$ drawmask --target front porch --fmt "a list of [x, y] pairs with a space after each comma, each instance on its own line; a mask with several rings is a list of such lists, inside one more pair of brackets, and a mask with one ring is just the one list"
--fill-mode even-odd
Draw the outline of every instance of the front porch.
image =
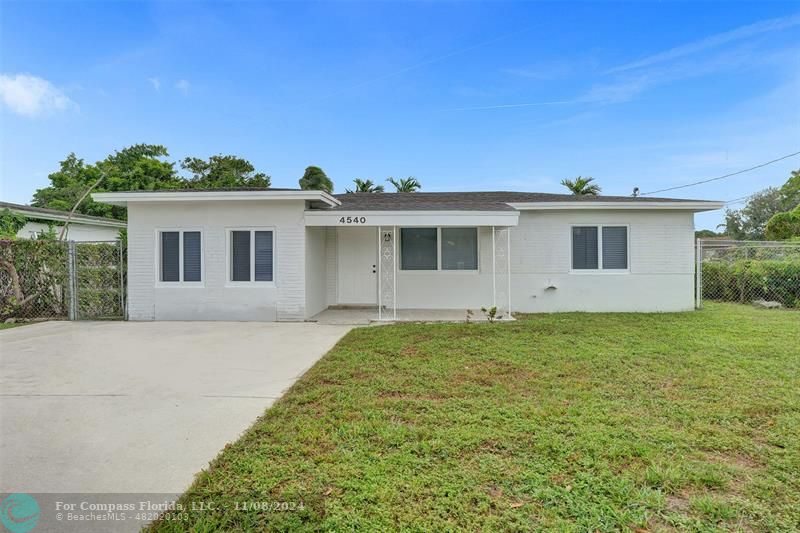
[[472, 310], [471, 320], [486, 320], [480, 309], [496, 307], [498, 316], [511, 317], [511, 245], [509, 220], [502, 226], [490, 224], [498, 221], [487, 215], [474, 214], [454, 220], [428, 214], [407, 220], [399, 220], [403, 225], [384, 225], [368, 216], [352, 216], [359, 224], [351, 224], [323, 225], [327, 220], [307, 220], [308, 261], [307, 284], [307, 320], [323, 323], [366, 324], [375, 321], [463, 321], [467, 319], [467, 309]]

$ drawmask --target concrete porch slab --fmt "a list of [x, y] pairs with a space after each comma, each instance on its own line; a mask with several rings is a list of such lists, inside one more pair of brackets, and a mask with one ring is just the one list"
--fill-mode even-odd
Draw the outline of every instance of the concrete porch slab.
[[[327, 309], [308, 320], [325, 325], [366, 325], [374, 323], [395, 322], [464, 322], [467, 317], [467, 309], [398, 309], [396, 320], [391, 310], [384, 312], [382, 321], [378, 321], [378, 313], [376, 308], [355, 308], [351, 309]], [[487, 320], [485, 314], [479, 310], [472, 310], [470, 322], [483, 322]]]

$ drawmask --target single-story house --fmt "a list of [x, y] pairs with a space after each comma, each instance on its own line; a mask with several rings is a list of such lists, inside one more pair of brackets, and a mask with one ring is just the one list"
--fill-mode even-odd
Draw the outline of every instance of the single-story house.
[[[18, 238], [31, 239], [48, 232], [53, 228], [58, 234], [69, 216], [68, 212], [5, 202], [0, 202], [0, 212], [7, 209], [12, 213], [24, 216], [28, 220], [25, 224], [17, 233]], [[75, 213], [70, 220], [65, 239], [79, 242], [102, 241], [113, 241], [118, 239], [120, 229], [126, 228], [126, 222], [100, 217], [84, 215]]]
[[128, 207], [128, 317], [133, 320], [210, 320], [303, 321], [333, 306], [365, 306], [375, 308], [376, 318], [392, 319], [397, 309], [474, 309], [496, 306], [507, 316], [513, 312], [600, 311], [681, 311], [694, 309], [694, 213], [722, 208], [721, 202], [642, 197], [584, 196], [517, 192], [359, 193], [333, 195], [321, 191], [256, 189], [94, 193], [95, 201]]

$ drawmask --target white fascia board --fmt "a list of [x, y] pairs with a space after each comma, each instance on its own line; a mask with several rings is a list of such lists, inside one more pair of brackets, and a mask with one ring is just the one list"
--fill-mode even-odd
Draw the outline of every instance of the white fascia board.
[[198, 201], [233, 201], [246, 200], [250, 201], [273, 200], [285, 200], [318, 201], [332, 207], [339, 206], [341, 202], [325, 191], [205, 191], [169, 192], [150, 191], [146, 192], [113, 192], [93, 193], [92, 198], [96, 201], [113, 205], [125, 206], [132, 202], [175, 202]]
[[7, 208], [13, 213], [22, 215], [29, 219], [54, 221], [61, 222], [65, 222], [69, 219], [71, 224], [77, 224], [97, 226], [112, 227], [123, 228], [127, 226], [126, 222], [112, 219], [105, 220], [89, 219], [79, 215], [73, 215], [70, 220], [68, 213], [60, 214], [38, 212], [21, 208]]
[[699, 201], [671, 202], [579, 202], [534, 202], [508, 203], [517, 210], [631, 210], [678, 210], [699, 212], [716, 210], [724, 207], [725, 202]]
[[485, 226], [518, 226], [519, 211], [425, 211], [421, 210], [403, 211], [363, 211], [351, 210], [345, 211], [305, 210], [305, 226], [403, 226], [407, 227], [418, 226], [460, 226], [464, 227]]

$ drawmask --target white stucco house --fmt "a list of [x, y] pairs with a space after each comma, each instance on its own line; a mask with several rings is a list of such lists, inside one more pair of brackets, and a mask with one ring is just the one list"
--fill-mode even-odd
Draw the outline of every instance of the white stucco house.
[[332, 195], [322, 191], [264, 190], [167, 191], [95, 193], [94, 200], [128, 207], [128, 315], [131, 320], [205, 320], [306, 321], [329, 307], [360, 306], [374, 309], [376, 319], [393, 319], [397, 309], [477, 309], [494, 305], [506, 312], [607, 311], [685, 311], [694, 307], [694, 213], [722, 208], [721, 202], [640, 197], [580, 197], [569, 195], [511, 192], [393, 193], [363, 193]]
[[[0, 211], [7, 209], [13, 213], [21, 215], [28, 219], [24, 226], [17, 232], [17, 238], [26, 239], [31, 239], [43, 233], [47, 233], [52, 228], [59, 233], [69, 216], [68, 212], [5, 202], [0, 202]], [[99, 217], [76, 214], [71, 217], [65, 239], [79, 242], [102, 241], [113, 241], [118, 239], [120, 229], [126, 228], [126, 222]]]

